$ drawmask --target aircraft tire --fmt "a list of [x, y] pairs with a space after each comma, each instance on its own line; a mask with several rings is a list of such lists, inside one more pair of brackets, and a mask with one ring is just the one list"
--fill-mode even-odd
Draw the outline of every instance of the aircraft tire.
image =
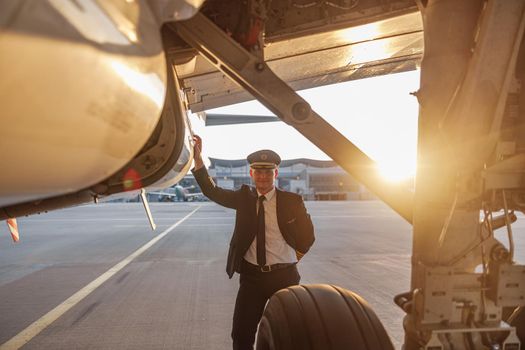
[[365, 300], [351, 291], [332, 285], [300, 285], [290, 287], [276, 292], [270, 299], [266, 307], [259, 325], [256, 347], [257, 350], [289, 350], [293, 349], [310, 350], [337, 350], [341, 349], [364, 350], [394, 350], [394, 346], [379, 319]]

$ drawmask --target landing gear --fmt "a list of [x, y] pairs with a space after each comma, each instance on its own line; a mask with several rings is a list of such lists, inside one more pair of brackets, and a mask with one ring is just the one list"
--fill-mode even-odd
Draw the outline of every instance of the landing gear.
[[394, 346], [380, 321], [367, 302], [355, 293], [333, 285], [300, 285], [281, 290], [272, 296], [266, 307], [259, 327], [256, 345], [256, 350], [278, 350], [291, 349], [314, 350], [346, 349], [361, 350], [394, 350]]
[[516, 327], [516, 332], [519, 339], [521, 343], [521, 350], [525, 350], [525, 309], [522, 307], [517, 307], [507, 321], [511, 326]]

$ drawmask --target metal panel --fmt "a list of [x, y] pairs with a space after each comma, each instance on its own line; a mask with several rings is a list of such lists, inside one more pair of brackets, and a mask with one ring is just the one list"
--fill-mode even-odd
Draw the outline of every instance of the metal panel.
[[508, 307], [525, 306], [525, 266], [521, 265], [499, 264], [495, 264], [491, 266], [490, 276], [491, 284], [490, 282], [491, 288], [489, 294], [490, 298], [499, 306], [503, 307], [510, 306]]
[[[412, 13], [363, 25], [268, 43], [264, 50], [265, 61], [276, 74], [296, 90], [309, 88], [372, 76], [415, 69], [421, 57], [423, 49], [422, 24], [419, 13]], [[241, 87], [198, 56], [193, 73], [181, 75], [183, 88], [193, 92], [188, 95], [190, 110], [196, 112], [253, 99], [251, 95], [245, 92]]]

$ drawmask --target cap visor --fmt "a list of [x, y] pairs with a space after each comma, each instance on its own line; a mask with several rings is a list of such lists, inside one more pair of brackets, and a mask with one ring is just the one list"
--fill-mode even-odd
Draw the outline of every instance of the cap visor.
[[271, 163], [256, 162], [249, 165], [253, 169], [274, 169], [278, 166], [275, 165], [277, 164]]

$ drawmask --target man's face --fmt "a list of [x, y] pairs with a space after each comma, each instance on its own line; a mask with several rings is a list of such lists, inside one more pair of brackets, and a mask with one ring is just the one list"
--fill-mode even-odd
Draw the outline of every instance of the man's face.
[[271, 191], [274, 186], [274, 182], [276, 177], [277, 177], [278, 171], [277, 169], [250, 169], [250, 175], [253, 180], [258, 191], [262, 193], [262, 194], [266, 194], [267, 192]]

